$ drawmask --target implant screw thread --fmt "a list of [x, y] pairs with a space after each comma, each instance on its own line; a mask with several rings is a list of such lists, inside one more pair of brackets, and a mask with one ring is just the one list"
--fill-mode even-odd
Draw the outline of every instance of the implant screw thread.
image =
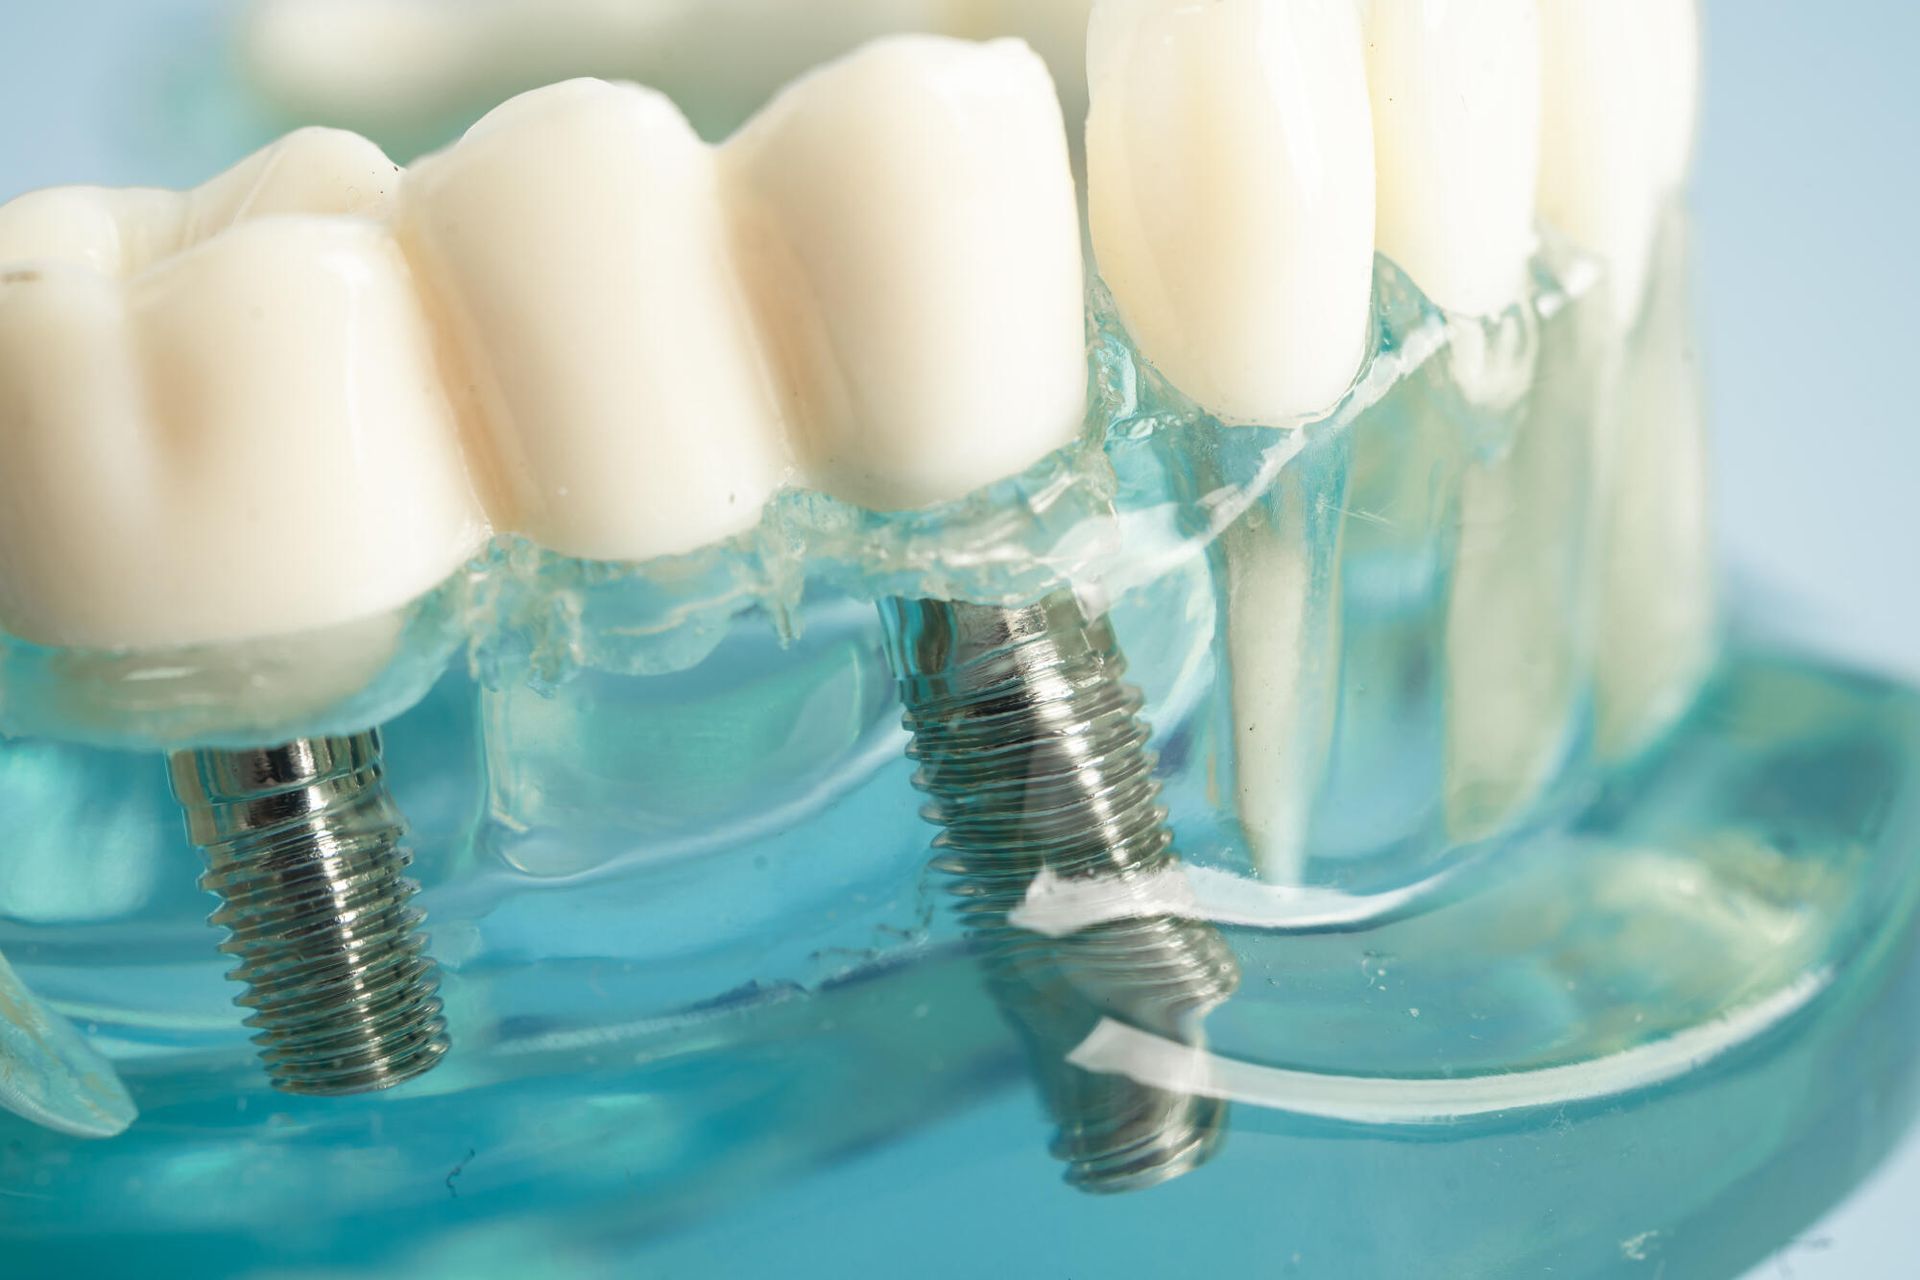
[[949, 875], [992, 993], [1028, 1049], [1043, 1097], [1060, 1130], [1054, 1148], [1072, 1185], [1094, 1192], [1126, 1191], [1167, 1181], [1205, 1163], [1225, 1133], [1226, 1106], [1218, 1101], [1147, 1087], [1120, 1076], [1090, 1074], [1067, 1061], [1069, 1051], [1106, 1017], [1198, 1047], [1202, 1018], [1237, 989], [1239, 968], [1224, 940], [1210, 925], [1150, 911], [1051, 939], [1013, 926], [1008, 917], [1043, 871], [1063, 880], [1100, 880], [1104, 896], [1147, 885], [1178, 865], [1159, 792], [1140, 693], [1124, 682], [1125, 663], [1106, 618], [1090, 614], [1073, 593], [1060, 592], [1031, 606], [1009, 608], [930, 600], [890, 600], [881, 606], [892, 660], [907, 710], [916, 785], [931, 798], [923, 814], [940, 827], [935, 866]]
[[350, 736], [307, 739], [270, 749], [178, 751], [169, 760], [171, 780], [193, 842], [204, 851], [210, 867], [199, 883], [223, 901], [209, 921], [230, 931], [221, 949], [240, 961], [229, 976], [248, 988], [235, 1002], [253, 1011], [247, 1022], [275, 1088], [295, 1094], [344, 1095], [385, 1089], [417, 1076], [435, 1065], [449, 1047], [434, 965], [424, 954], [423, 913], [409, 905], [417, 887], [402, 874], [410, 862], [405, 823], [385, 784], [379, 735], [371, 731]]

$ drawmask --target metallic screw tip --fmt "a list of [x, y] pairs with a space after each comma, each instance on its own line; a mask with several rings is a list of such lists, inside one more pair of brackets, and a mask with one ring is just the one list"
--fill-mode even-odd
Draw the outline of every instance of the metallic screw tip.
[[424, 954], [420, 912], [409, 905], [417, 887], [402, 874], [410, 862], [404, 821], [385, 787], [377, 732], [307, 740], [269, 749], [184, 751], [170, 757], [170, 775], [192, 838], [210, 862], [200, 884], [223, 901], [209, 921], [230, 932], [221, 949], [239, 959], [230, 976], [248, 987], [235, 1002], [253, 1011], [247, 1021], [275, 1087], [290, 1093], [331, 1096], [375, 1091], [398, 1085], [430, 1069], [449, 1048], [434, 966]]
[[1126, 1192], [1170, 1180], [1206, 1163], [1225, 1135], [1227, 1108], [1222, 1102], [1142, 1086], [1122, 1077], [1087, 1073], [1067, 1062], [1068, 1053], [1107, 1017], [1198, 1047], [1203, 1016], [1237, 989], [1239, 966], [1219, 933], [1204, 923], [1147, 914], [1051, 940], [1010, 926], [1008, 916], [1043, 869], [1061, 878], [1109, 880], [1122, 889], [1178, 864], [1153, 768], [1140, 694], [1124, 682], [1125, 664], [1108, 623], [1064, 591], [1028, 607], [1008, 608], [928, 600], [883, 603], [890, 655], [906, 706], [918, 787], [929, 795], [925, 816], [941, 827], [936, 866], [949, 874], [993, 996], [1028, 1048], [1040, 1089], [1060, 1131], [1053, 1147], [1071, 1185], [1093, 1192]]

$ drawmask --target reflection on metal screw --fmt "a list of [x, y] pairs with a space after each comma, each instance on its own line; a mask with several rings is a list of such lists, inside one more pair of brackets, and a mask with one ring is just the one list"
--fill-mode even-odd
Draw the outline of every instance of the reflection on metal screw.
[[255, 1011], [248, 1020], [275, 1087], [297, 1094], [338, 1095], [385, 1090], [435, 1066], [448, 1047], [435, 971], [418, 930], [424, 916], [409, 904], [416, 887], [402, 875], [411, 858], [404, 844], [405, 824], [384, 783], [379, 736], [368, 732], [351, 736], [308, 739], [269, 749], [180, 751], [170, 758], [170, 775], [193, 841], [203, 849], [211, 867], [200, 883], [223, 900], [210, 921], [231, 931], [222, 948], [240, 960], [230, 975], [249, 988], [236, 1002]]
[[1139, 693], [1124, 682], [1125, 665], [1108, 622], [1067, 591], [1028, 606], [1012, 608], [930, 600], [891, 600], [882, 605], [891, 659], [903, 693], [929, 819], [941, 826], [938, 866], [950, 873], [994, 996], [1030, 1051], [1040, 1089], [1060, 1129], [1054, 1152], [1067, 1164], [1067, 1181], [1088, 1191], [1119, 1192], [1153, 1185], [1186, 1173], [1209, 1159], [1225, 1132], [1226, 1104], [1083, 1071], [1064, 1059], [1104, 1016], [1197, 1045], [1204, 1016], [1237, 988], [1239, 967], [1219, 933], [1206, 923], [1152, 915], [1106, 923], [1054, 940], [1009, 926], [1007, 917], [1042, 870], [1062, 878], [1148, 883], [1178, 864], [1157, 789]]

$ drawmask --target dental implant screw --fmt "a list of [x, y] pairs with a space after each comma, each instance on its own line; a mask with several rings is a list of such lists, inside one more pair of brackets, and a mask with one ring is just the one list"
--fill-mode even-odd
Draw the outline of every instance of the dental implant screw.
[[993, 995], [1029, 1050], [1043, 1096], [1060, 1130], [1054, 1148], [1070, 1184], [1092, 1192], [1119, 1192], [1155, 1185], [1199, 1167], [1215, 1152], [1225, 1131], [1226, 1104], [1082, 1071], [1066, 1055], [1105, 1017], [1197, 1047], [1204, 1015], [1238, 988], [1239, 966], [1221, 935], [1208, 924], [1145, 909], [1137, 916], [1099, 923], [1062, 938], [1045, 938], [1012, 925], [1008, 918], [1043, 871], [1063, 880], [1099, 880], [1104, 894], [1150, 887], [1179, 865], [1158, 786], [1139, 692], [1123, 680], [1126, 666], [1108, 619], [1068, 590], [1021, 608], [898, 598], [881, 604], [890, 656], [905, 704], [917, 786], [931, 798], [923, 814], [940, 827], [936, 867], [948, 873]]
[[230, 931], [221, 948], [240, 961], [230, 975], [248, 988], [235, 1002], [253, 1011], [247, 1022], [275, 1088], [292, 1093], [332, 1097], [391, 1088], [432, 1068], [449, 1048], [434, 964], [424, 955], [423, 914], [410, 904], [417, 887], [402, 875], [412, 858], [404, 842], [407, 827], [385, 784], [379, 735], [370, 731], [349, 736], [303, 739], [278, 747], [241, 750], [205, 749], [176, 752], [169, 759], [170, 777], [192, 840], [204, 851], [210, 867], [199, 883], [223, 901], [209, 921]]

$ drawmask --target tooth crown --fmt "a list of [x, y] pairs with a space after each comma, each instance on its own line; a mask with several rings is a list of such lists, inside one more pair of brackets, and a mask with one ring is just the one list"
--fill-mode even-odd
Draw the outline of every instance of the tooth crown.
[[1093, 241], [1102, 272], [1141, 351], [1176, 385], [1224, 421], [1282, 424], [1331, 408], [1360, 366], [1366, 342], [1374, 235], [1373, 150], [1361, 32], [1352, 0], [1215, 0], [1106, 0], [1094, 13], [1089, 36], [1088, 182]]
[[1543, 143], [1539, 193], [1539, 215], [1579, 245], [1600, 255], [1610, 266], [1616, 313], [1629, 324], [1640, 311], [1662, 211], [1684, 182], [1691, 157], [1699, 80], [1699, 14], [1694, 0], [1557, 0], [1543, 5]]
[[970, 45], [925, 36], [884, 40], [795, 84], [728, 145], [723, 153], [743, 252], [788, 384], [802, 464], [821, 489], [870, 507], [903, 510], [951, 499], [1015, 472], [1075, 437], [1084, 421], [1086, 374], [1079, 222], [1062, 117], [1043, 63], [1018, 41]]
[[1496, 314], [1519, 300], [1535, 245], [1535, 195], [1539, 174], [1541, 97], [1539, 0], [1484, 0], [1438, 5], [1419, 0], [1374, 0], [1367, 9], [1366, 37], [1378, 180], [1378, 249], [1403, 267], [1443, 308], [1472, 315]]
[[325, 131], [302, 131], [196, 193], [64, 191], [39, 193], [0, 213], [0, 309], [0, 567], [0, 625], [30, 641], [94, 648], [184, 645], [314, 628], [391, 609], [445, 576], [471, 553], [480, 527], [455, 441], [455, 420], [431, 369], [431, 336], [398, 249], [380, 226], [355, 215], [379, 208], [396, 172], [370, 143]]
[[408, 176], [353, 134], [303, 129], [193, 193], [74, 190], [38, 193], [0, 209], [0, 300], [0, 500], [0, 626], [43, 643], [113, 649], [228, 643], [350, 623], [392, 610], [448, 576], [494, 528], [524, 534], [565, 556], [636, 561], [686, 552], [747, 530], [796, 468], [817, 489], [879, 509], [923, 507], [1020, 471], [1079, 432], [1087, 371], [1078, 218], [1063, 120], [1042, 62], [1022, 45], [907, 37], [878, 43], [803, 80], [723, 150], [706, 146], [667, 99], [639, 87], [571, 81], [513, 99]]
[[409, 177], [401, 227], [432, 285], [477, 396], [501, 487], [495, 520], [565, 555], [634, 561], [689, 551], [751, 527], [787, 472], [778, 413], [731, 259], [714, 158], [669, 100], [637, 87], [578, 80], [521, 96], [487, 116], [452, 150], [419, 163]]

